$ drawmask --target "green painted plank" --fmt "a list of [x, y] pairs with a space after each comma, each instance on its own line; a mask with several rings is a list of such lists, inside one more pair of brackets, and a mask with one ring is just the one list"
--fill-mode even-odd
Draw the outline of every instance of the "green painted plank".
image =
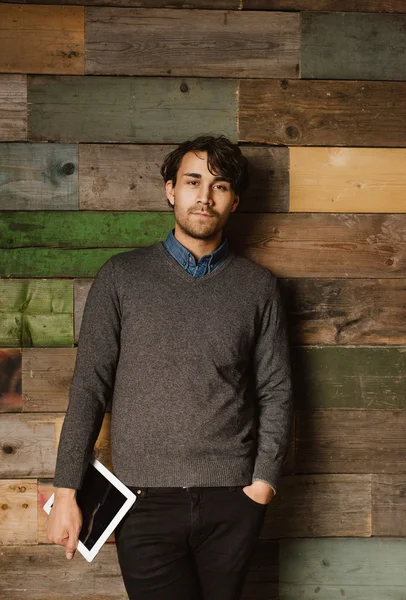
[[0, 210], [67, 210], [78, 209], [78, 146], [74, 144], [41, 144], [19, 143], [0, 143]]
[[237, 142], [237, 81], [227, 79], [152, 77], [72, 76], [28, 76], [28, 83], [28, 137], [32, 140], [40, 140], [76, 142], [100, 142], [179, 143], [190, 137], [201, 134], [224, 134], [233, 141]]
[[402, 80], [406, 80], [406, 14], [382, 14], [342, 12], [332, 13], [303, 12], [301, 16], [302, 33], [301, 42], [301, 77], [307, 79]]
[[406, 547], [405, 538], [322, 538], [318, 539], [306, 539], [280, 540], [279, 567], [280, 600], [316, 600], [334, 600], [344, 598], [356, 600], [401, 600], [406, 598], [406, 580], [405, 575]]
[[124, 251], [134, 249], [110, 248], [80, 249], [76, 250], [69, 249], [23, 248], [21, 249], [3, 250], [0, 254], [0, 276], [13, 277], [94, 277], [101, 266], [112, 256]]
[[394, 347], [296, 347], [292, 348], [292, 363], [296, 389], [296, 404], [298, 408], [352, 408], [389, 409], [406, 408], [406, 346]]
[[175, 224], [173, 212], [101, 211], [46, 211], [24, 212], [15, 211], [0, 213], [0, 248], [52, 247], [77, 249], [82, 248], [122, 247], [147, 246], [166, 237], [170, 229]]
[[61, 280], [26, 280], [0, 279], [0, 346], [8, 347], [23, 346], [40, 346], [44, 347], [57, 346], [73, 346], [73, 282]]

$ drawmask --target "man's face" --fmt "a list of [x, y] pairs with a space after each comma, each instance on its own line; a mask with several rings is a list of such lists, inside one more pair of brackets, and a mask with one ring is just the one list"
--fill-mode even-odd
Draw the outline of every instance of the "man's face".
[[174, 188], [171, 181], [166, 182], [166, 191], [169, 200], [174, 207], [174, 212], [176, 223], [185, 234], [196, 239], [214, 239], [223, 228], [231, 212], [235, 210], [239, 202], [239, 198], [232, 189], [230, 183], [223, 180], [209, 172], [207, 165], [207, 152], [189, 152], [183, 157], [177, 173], [177, 180]]

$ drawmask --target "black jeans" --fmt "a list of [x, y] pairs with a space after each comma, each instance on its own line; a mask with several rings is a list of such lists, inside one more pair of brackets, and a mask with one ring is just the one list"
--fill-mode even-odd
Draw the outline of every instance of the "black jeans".
[[241, 596], [243, 584], [263, 525], [267, 504], [261, 504], [251, 499], [243, 490], [243, 486], [228, 487], [186, 488], [130, 488], [137, 496], [137, 500], [115, 530], [116, 548], [124, 584], [130, 600], [238, 600]]

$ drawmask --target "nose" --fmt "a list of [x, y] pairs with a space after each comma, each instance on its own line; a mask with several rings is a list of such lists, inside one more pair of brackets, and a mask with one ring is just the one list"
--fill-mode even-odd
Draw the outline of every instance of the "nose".
[[210, 186], [206, 187], [202, 185], [201, 187], [200, 185], [197, 201], [204, 205], [213, 203], [212, 202], [211, 194], [211, 190]]

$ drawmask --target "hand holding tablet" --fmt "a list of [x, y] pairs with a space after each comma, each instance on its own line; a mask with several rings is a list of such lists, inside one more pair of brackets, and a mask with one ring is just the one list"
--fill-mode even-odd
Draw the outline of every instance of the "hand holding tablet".
[[[82, 485], [76, 495], [76, 502], [82, 514], [82, 525], [79, 535], [77, 548], [87, 561], [91, 562], [97, 553], [138, 497], [99, 461], [93, 457], [88, 463]], [[43, 507], [45, 511], [49, 516], [56, 494], [52, 495]]]

